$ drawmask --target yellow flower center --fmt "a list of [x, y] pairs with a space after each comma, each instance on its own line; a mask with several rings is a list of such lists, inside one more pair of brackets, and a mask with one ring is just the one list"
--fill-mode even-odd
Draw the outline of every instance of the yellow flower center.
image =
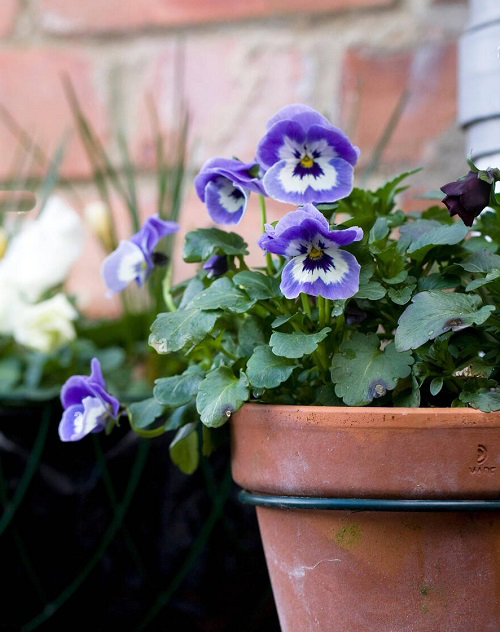
[[308, 255], [310, 259], [316, 260], [322, 257], [323, 251], [314, 247], [310, 250], [310, 251]]
[[300, 161], [301, 166], [305, 168], [310, 168], [313, 166], [314, 162], [312, 158], [308, 155], [306, 154]]

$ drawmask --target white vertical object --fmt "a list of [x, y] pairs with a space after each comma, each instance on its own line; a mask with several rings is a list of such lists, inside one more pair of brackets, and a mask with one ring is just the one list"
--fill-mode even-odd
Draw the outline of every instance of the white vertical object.
[[469, 0], [470, 12], [469, 24], [460, 40], [459, 49], [458, 114], [459, 123], [465, 128], [467, 153], [481, 169], [490, 166], [500, 167], [500, 0]]

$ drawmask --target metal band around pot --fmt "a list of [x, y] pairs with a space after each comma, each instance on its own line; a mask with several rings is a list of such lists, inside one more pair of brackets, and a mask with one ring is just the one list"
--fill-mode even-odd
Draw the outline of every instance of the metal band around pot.
[[368, 499], [346, 498], [323, 498], [282, 496], [252, 493], [241, 489], [238, 496], [241, 502], [257, 506], [287, 509], [322, 510], [380, 511], [500, 511], [500, 500], [444, 500], [434, 499], [430, 500], [412, 499]]

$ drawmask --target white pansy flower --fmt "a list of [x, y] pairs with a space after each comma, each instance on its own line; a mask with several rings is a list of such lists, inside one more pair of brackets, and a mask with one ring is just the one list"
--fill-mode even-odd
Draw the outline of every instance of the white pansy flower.
[[60, 293], [49, 299], [33, 305], [26, 304], [21, 307], [12, 328], [14, 339], [20, 344], [44, 352], [51, 352], [74, 339], [76, 335], [72, 322], [78, 316], [77, 312], [64, 294]]
[[83, 232], [81, 219], [78, 214], [59, 197], [51, 197], [37, 220], [26, 221], [20, 232], [12, 238], [5, 255], [0, 261], [0, 277], [18, 289], [20, 297], [28, 302], [35, 302], [48, 290], [62, 283], [66, 278], [72, 265], [80, 255], [83, 245]]

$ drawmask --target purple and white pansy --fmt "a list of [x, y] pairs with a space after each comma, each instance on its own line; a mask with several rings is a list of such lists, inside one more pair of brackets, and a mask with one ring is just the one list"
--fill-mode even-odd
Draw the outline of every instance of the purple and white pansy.
[[358, 291], [360, 266], [354, 255], [340, 248], [362, 239], [363, 233], [362, 228], [356, 227], [340, 230], [330, 230], [327, 220], [312, 204], [306, 204], [303, 208], [290, 212], [278, 222], [275, 228], [267, 226], [265, 235], [260, 238], [259, 245], [269, 252], [286, 257], [288, 261], [283, 269], [280, 289], [285, 297], [291, 299], [296, 298], [301, 292], [313, 296], [321, 296], [328, 299], [345, 299], [353, 296]]
[[265, 171], [262, 182], [268, 195], [278, 201], [296, 204], [333, 202], [349, 195], [353, 187], [353, 168], [359, 156], [359, 149], [354, 147], [344, 133], [330, 124], [328, 120], [313, 109], [305, 105], [295, 104], [281, 109], [268, 121], [267, 132], [258, 145], [256, 159]]
[[61, 389], [61, 400], [64, 410], [59, 427], [59, 436], [61, 440], [66, 442], [79, 440], [90, 433], [102, 431], [108, 422], [118, 416], [120, 405], [117, 399], [107, 392], [100, 364], [97, 358], [93, 358], [91, 362], [91, 376], [74, 375], [68, 379]]
[[163, 220], [156, 216], [148, 218], [140, 230], [127, 240], [122, 240], [117, 248], [107, 256], [102, 265], [101, 271], [103, 279], [110, 295], [124, 290], [128, 284], [135, 280], [141, 288], [155, 266], [154, 255], [154, 249], [162, 238], [177, 231], [180, 227], [177, 223]]
[[214, 222], [221, 224], [237, 224], [241, 219], [246, 209], [249, 191], [265, 195], [264, 187], [258, 177], [259, 167], [255, 162], [244, 163], [234, 159], [214, 158], [205, 163], [202, 167], [194, 182], [198, 196], [206, 205], [209, 215]]

